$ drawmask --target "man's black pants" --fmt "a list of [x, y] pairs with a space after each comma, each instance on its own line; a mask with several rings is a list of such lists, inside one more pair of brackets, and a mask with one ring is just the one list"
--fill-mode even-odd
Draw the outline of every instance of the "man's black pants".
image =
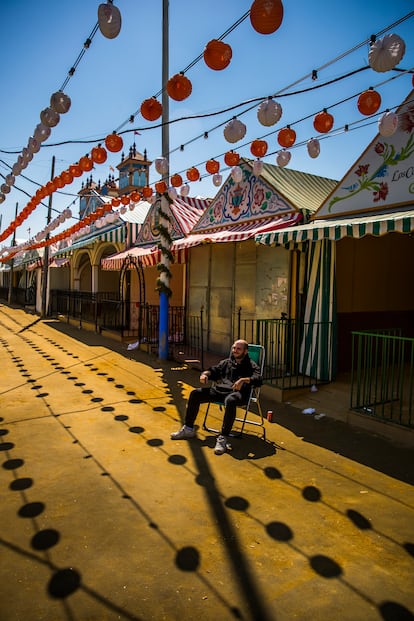
[[199, 411], [200, 405], [206, 403], [213, 401], [223, 403], [225, 409], [221, 433], [226, 436], [229, 436], [236, 417], [236, 408], [247, 403], [248, 396], [238, 391], [225, 394], [218, 391], [213, 387], [196, 388], [191, 392], [188, 401], [185, 420], [185, 426], [193, 427]]

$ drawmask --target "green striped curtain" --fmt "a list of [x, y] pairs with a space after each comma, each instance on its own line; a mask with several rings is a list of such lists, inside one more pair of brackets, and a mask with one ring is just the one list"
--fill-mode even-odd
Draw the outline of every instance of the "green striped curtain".
[[323, 239], [309, 244], [306, 285], [306, 299], [301, 349], [302, 373], [320, 381], [332, 381], [336, 374], [336, 294], [335, 267], [336, 247], [335, 242], [327, 239]]

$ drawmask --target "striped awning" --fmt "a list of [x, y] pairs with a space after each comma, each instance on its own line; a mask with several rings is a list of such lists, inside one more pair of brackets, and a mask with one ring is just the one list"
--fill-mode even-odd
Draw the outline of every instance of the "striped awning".
[[298, 223], [302, 218], [302, 214], [299, 212], [276, 218], [270, 218], [257, 221], [244, 222], [210, 232], [191, 234], [184, 238], [175, 241], [173, 245], [173, 251], [177, 251], [190, 248], [199, 245], [211, 243], [239, 242], [254, 238], [260, 234], [272, 234], [272, 232], [292, 226]]
[[57, 257], [61, 256], [66, 257], [71, 255], [72, 251], [81, 248], [88, 246], [92, 246], [95, 242], [122, 243], [125, 241], [126, 232], [124, 227], [126, 226], [124, 222], [118, 223], [112, 227], [103, 231], [98, 229], [91, 234], [85, 236], [72, 243], [71, 245], [61, 249], [54, 253], [53, 256]]
[[367, 235], [376, 236], [381, 236], [391, 232], [408, 233], [414, 231], [414, 210], [409, 211], [380, 214], [362, 217], [356, 217], [333, 220], [316, 220], [311, 223], [280, 231], [270, 232], [262, 232], [255, 236], [255, 242], [267, 245], [287, 245], [293, 242], [318, 241], [324, 239], [328, 239], [332, 241], [337, 241], [345, 237], [361, 238]]
[[126, 259], [139, 259], [144, 266], [156, 265], [160, 259], [160, 252], [157, 246], [153, 246], [147, 247], [132, 247], [122, 252], [112, 255], [101, 260], [101, 268], [105, 270], [115, 270], [119, 271], [122, 267]]

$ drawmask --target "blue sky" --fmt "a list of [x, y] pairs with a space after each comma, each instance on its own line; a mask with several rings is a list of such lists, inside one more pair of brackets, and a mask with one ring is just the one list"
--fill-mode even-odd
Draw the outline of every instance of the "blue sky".
[[[275, 164], [275, 152], [281, 149], [276, 138], [277, 130], [290, 123], [297, 132], [297, 144], [317, 136], [312, 124], [313, 115], [326, 107], [335, 117], [334, 129], [321, 143], [321, 155], [315, 159], [310, 158], [304, 145], [293, 149], [289, 167], [340, 180], [375, 136], [379, 113], [371, 118], [363, 117], [357, 110], [356, 101], [359, 93], [373, 85], [383, 97], [380, 112], [397, 107], [412, 90], [411, 76], [395, 72], [379, 73], [369, 69], [309, 92], [300, 92], [333, 80], [368, 65], [369, 44], [359, 45], [373, 34], [378, 34], [414, 10], [412, 0], [374, 0], [339, 2], [335, 0], [284, 0], [284, 19], [279, 29], [271, 35], [261, 35], [254, 30], [248, 17], [224, 39], [234, 52], [230, 65], [224, 71], [211, 71], [201, 59], [186, 74], [192, 83], [192, 95], [183, 102], [170, 101], [170, 173], [181, 172], [196, 164], [204, 174], [206, 160], [215, 156], [222, 164], [223, 181], [226, 177], [223, 153], [233, 147], [243, 156], [251, 157], [249, 145], [256, 138], [265, 136], [270, 148], [264, 161]], [[117, 39], [107, 39], [98, 31], [64, 90], [73, 104], [22, 174], [0, 208], [2, 231], [14, 218], [16, 203], [20, 212], [38, 187], [50, 179], [52, 156], [56, 158], [55, 174], [59, 174], [115, 129], [122, 131], [137, 129], [141, 135], [123, 134], [125, 150], [135, 141], [138, 152], [146, 149], [150, 161], [161, 155], [161, 129], [144, 120], [138, 112], [132, 125], [128, 120], [140, 107], [143, 100], [162, 90], [162, 1], [114, 0], [122, 15], [122, 29]], [[61, 88], [96, 23], [99, 1], [14, 0], [2, 3], [1, 78], [0, 119], [0, 174], [6, 176], [40, 120], [40, 112], [49, 105], [51, 94]], [[169, 0], [169, 76], [182, 71], [201, 54], [207, 42], [222, 35], [250, 9], [253, 0], [212, 0], [195, 3], [189, 0]], [[243, 114], [249, 105], [208, 117], [179, 120], [183, 117], [213, 114], [240, 103], [274, 94], [284, 111], [278, 124], [267, 129], [257, 121], [257, 103], [250, 112]], [[398, 68], [411, 69], [414, 65], [414, 17], [388, 29], [404, 39], [407, 51]], [[85, 175], [53, 196], [53, 218], [70, 205], [75, 217], [78, 212], [77, 194]], [[25, 240], [46, 226], [47, 200], [17, 230], [17, 238]], [[223, 137], [223, 124], [235, 115], [247, 125], [245, 139], [231, 146]], [[94, 168], [93, 179], [103, 182], [120, 160], [120, 154], [109, 154], [107, 162]], [[217, 191], [210, 178], [191, 184], [190, 194], [213, 197]], [[150, 182], [160, 179], [152, 164]], [[318, 68], [318, 81], [312, 81], [308, 75]], [[66, 222], [56, 233], [75, 223], [74, 219]], [[352, 128], [347, 133], [340, 130], [346, 123]], [[2, 245], [12, 243], [9, 237]]]

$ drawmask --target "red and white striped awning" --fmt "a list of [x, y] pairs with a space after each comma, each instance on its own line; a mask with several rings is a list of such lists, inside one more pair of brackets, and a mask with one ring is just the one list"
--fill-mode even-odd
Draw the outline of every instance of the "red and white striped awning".
[[[171, 249], [176, 263], [186, 263], [188, 249], [195, 246], [212, 243], [235, 242], [239, 242], [254, 238], [258, 233], [268, 233], [280, 229], [295, 225], [302, 220], [302, 214], [300, 212], [277, 218], [270, 218], [242, 223], [210, 232], [194, 234], [189, 235], [173, 242]], [[135, 257], [140, 259], [143, 266], [153, 266], [160, 262], [161, 258], [160, 250], [154, 245], [146, 248], [140, 247], [134, 247], [106, 258], [101, 261], [101, 265], [102, 269], [113, 270], [120, 270], [128, 257]]]

